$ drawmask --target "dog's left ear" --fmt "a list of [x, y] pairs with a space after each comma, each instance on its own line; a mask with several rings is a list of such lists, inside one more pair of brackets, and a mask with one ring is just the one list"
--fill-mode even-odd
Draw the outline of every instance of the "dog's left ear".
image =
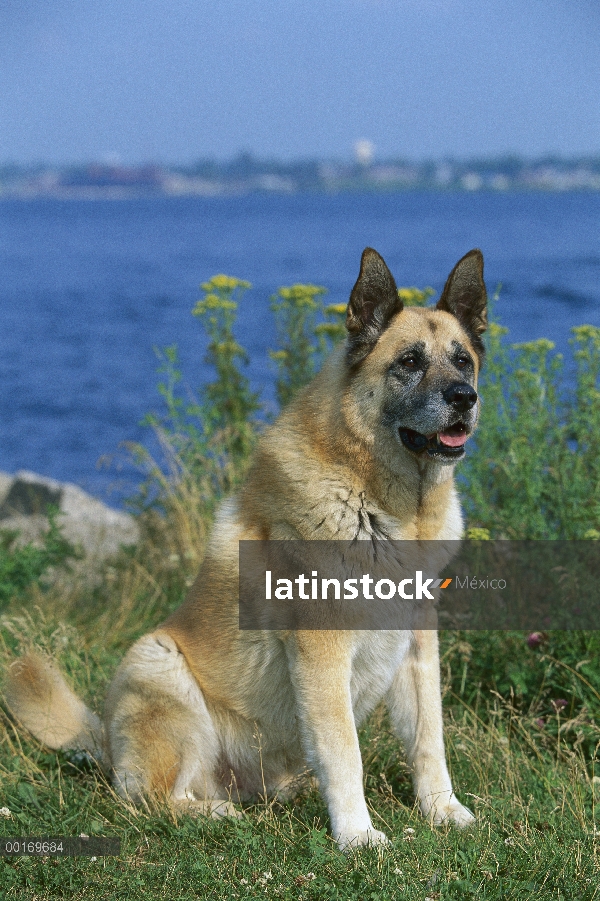
[[403, 309], [403, 303], [399, 297], [394, 279], [383, 258], [373, 249], [368, 247], [363, 251], [359, 275], [351, 293], [347, 309], [346, 326], [348, 333], [347, 358], [351, 366], [355, 365], [368, 355], [394, 315]]
[[456, 317], [470, 337], [476, 351], [481, 358], [485, 352], [481, 336], [487, 327], [487, 297], [483, 274], [483, 255], [479, 249], [473, 249], [462, 258], [455, 266], [447, 280], [441, 297], [436, 306], [437, 309], [450, 313]]

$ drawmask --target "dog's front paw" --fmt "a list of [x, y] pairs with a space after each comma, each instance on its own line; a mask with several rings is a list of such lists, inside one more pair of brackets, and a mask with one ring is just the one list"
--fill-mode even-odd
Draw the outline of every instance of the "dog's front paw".
[[424, 809], [423, 812], [431, 821], [434, 825], [449, 824], [453, 824], [459, 828], [464, 828], [475, 823], [475, 817], [471, 811], [460, 803], [452, 792], [449, 799], [438, 798], [427, 805], [429, 809]]
[[356, 848], [363, 847], [374, 847], [388, 844], [389, 840], [383, 832], [371, 828], [357, 831], [347, 831], [337, 836], [336, 839], [338, 846], [341, 851], [349, 851]]

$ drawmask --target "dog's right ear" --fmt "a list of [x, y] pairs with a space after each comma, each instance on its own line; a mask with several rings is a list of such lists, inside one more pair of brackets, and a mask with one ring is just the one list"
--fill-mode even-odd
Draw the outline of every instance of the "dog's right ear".
[[347, 309], [346, 326], [348, 333], [347, 358], [350, 365], [354, 366], [368, 355], [394, 315], [402, 310], [403, 304], [399, 297], [394, 279], [383, 258], [373, 249], [368, 247], [363, 252], [361, 259], [360, 273], [351, 293]]

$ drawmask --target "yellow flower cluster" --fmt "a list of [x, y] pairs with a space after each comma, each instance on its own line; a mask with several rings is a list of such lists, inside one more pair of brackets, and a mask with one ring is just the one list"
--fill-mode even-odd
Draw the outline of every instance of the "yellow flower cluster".
[[405, 306], [425, 306], [427, 302], [435, 293], [434, 289], [427, 287], [422, 290], [415, 287], [402, 287], [397, 289], [398, 296], [403, 302]]
[[467, 539], [472, 540], [490, 540], [491, 538], [489, 530], [485, 528], [473, 527], [467, 529], [466, 534]]
[[326, 293], [326, 289], [322, 287], [309, 284], [296, 284], [291, 286], [279, 288], [273, 300], [277, 306], [277, 298], [280, 298], [280, 306], [289, 305], [295, 307], [296, 309], [304, 307], [309, 309], [316, 310], [319, 305], [315, 298], [322, 296]]
[[213, 291], [226, 292], [232, 293], [236, 288], [247, 289], [251, 287], [250, 282], [223, 274], [217, 274], [208, 281], [201, 285], [202, 290], [209, 292]]
[[555, 343], [545, 338], [541, 338], [529, 342], [517, 343], [513, 344], [512, 347], [519, 350], [535, 353], [546, 353], [554, 349]]
[[499, 338], [504, 335], [508, 334], [508, 328], [500, 325], [496, 322], [493, 321], [489, 323], [488, 329], [488, 333], [491, 338]]
[[233, 300], [233, 296], [236, 291], [241, 294], [251, 286], [250, 282], [223, 274], [217, 274], [201, 285], [201, 289], [206, 292], [204, 297], [198, 301], [192, 311], [193, 316], [202, 316], [210, 312], [222, 311], [228, 313], [234, 313], [237, 309], [237, 302]]

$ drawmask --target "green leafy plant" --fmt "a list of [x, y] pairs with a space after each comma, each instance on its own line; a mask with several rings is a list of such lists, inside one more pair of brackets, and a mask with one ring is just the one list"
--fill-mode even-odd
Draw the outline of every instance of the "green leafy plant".
[[203, 389], [203, 405], [196, 411], [201, 420], [205, 439], [209, 442], [218, 443], [234, 470], [243, 465], [254, 445], [256, 433], [253, 420], [260, 407], [258, 395], [250, 390], [248, 378], [243, 374], [241, 367], [248, 364], [248, 355], [235, 339], [233, 332], [239, 299], [250, 286], [250, 282], [224, 275], [217, 275], [201, 286], [206, 295], [196, 303], [192, 314], [201, 319], [209, 339], [209, 343], [205, 361], [216, 370], [216, 378]]
[[508, 344], [506, 328], [492, 321], [488, 335], [486, 361], [480, 383], [482, 406], [479, 428], [474, 439], [475, 451], [470, 453], [462, 469], [463, 499], [470, 526], [487, 529], [494, 538], [567, 539], [594, 537], [600, 525], [600, 462], [597, 449], [600, 436], [600, 329], [591, 325], [574, 328], [571, 343], [575, 364], [575, 388], [570, 388], [565, 377], [563, 355], [554, 352], [554, 344], [544, 338], [522, 344]]
[[48, 576], [51, 569], [61, 568], [69, 570], [70, 561], [80, 558], [80, 553], [63, 535], [57, 521], [58, 510], [50, 510], [48, 514], [49, 527], [38, 543], [29, 542], [25, 544], [18, 544], [18, 531], [13, 530], [0, 532], [0, 606], [13, 599], [21, 597], [32, 584], [44, 586], [44, 577]]
[[344, 321], [346, 305], [336, 304], [325, 305], [321, 300], [326, 293], [325, 288], [309, 284], [298, 284], [288, 287], [281, 287], [271, 299], [271, 308], [275, 317], [279, 348], [268, 353], [277, 366], [276, 393], [280, 408], [285, 407], [298, 391], [311, 381], [331, 349], [345, 334]]
[[215, 371], [215, 379], [195, 392], [184, 389], [177, 347], [172, 345], [159, 352], [161, 380], [157, 388], [165, 406], [162, 414], [148, 414], [143, 421], [155, 431], [164, 455], [163, 465], [158, 464], [143, 445], [133, 443], [129, 447], [138, 465], [146, 470], [147, 478], [134, 505], [145, 507], [149, 502], [172, 508], [176, 493], [184, 485], [200, 519], [210, 518], [218, 500], [237, 485], [245, 470], [255, 443], [259, 426], [256, 416], [261, 407], [257, 393], [252, 391], [243, 370], [248, 361], [247, 353], [236, 340], [233, 331], [240, 299], [250, 286], [248, 282], [227, 275], [216, 275], [201, 286], [204, 294], [192, 311], [200, 320], [209, 339], [205, 360]]

